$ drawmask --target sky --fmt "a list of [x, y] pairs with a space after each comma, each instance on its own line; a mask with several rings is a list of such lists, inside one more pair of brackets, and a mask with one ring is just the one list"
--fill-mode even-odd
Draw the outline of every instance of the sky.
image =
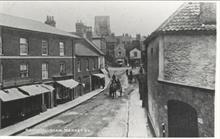
[[130, 34], [134, 36], [139, 33], [143, 36], [147, 36], [153, 31], [169, 17], [183, 2], [179, 1], [162, 2], [156, 1], [157, 2], [149, 1], [138, 1], [140, 2], [132, 1], [77, 1], [54, 2], [50, 1], [44, 2], [43, 1], [39, 2], [35, 1], [29, 2], [22, 1], [18, 2], [9, 1], [11, 2], [4, 1], [6, 2], [0, 1], [0, 13], [4, 13], [8, 14], [27, 18], [43, 22], [46, 20], [46, 15], [54, 16], [56, 23], [56, 27], [63, 30], [70, 32], [75, 32], [75, 23], [80, 20], [85, 24], [93, 27], [94, 30], [94, 17], [102, 15], [110, 16], [110, 25], [111, 31], [117, 35], [122, 35], [120, 34], [126, 33]]

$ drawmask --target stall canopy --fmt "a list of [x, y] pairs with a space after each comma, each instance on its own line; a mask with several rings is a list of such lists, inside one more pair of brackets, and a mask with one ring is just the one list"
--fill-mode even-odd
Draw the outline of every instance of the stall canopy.
[[22, 99], [27, 97], [29, 96], [24, 94], [16, 88], [12, 88], [10, 89], [6, 89], [3, 91], [4, 90], [0, 90], [0, 99], [4, 102], [15, 100]]
[[42, 86], [47, 89], [51, 91], [51, 92], [54, 91], [54, 87], [53, 87], [50, 85], [43, 84], [40, 86]]
[[79, 82], [76, 81], [72, 79], [67, 79], [69, 80], [65, 80], [57, 81], [57, 83], [67, 88], [73, 89], [74, 88], [78, 85], [79, 85]]
[[100, 78], [105, 78], [105, 75], [103, 74], [93, 74], [93, 76], [96, 76]]
[[37, 85], [31, 85], [19, 87], [19, 89], [27, 93], [31, 96], [39, 95], [45, 93], [50, 92], [50, 90], [44, 87], [39, 84], [35, 84]]

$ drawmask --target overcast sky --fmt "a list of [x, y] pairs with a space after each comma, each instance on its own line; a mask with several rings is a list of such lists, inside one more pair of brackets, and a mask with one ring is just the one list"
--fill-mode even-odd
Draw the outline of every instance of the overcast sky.
[[75, 1], [69, 2], [0, 2], [0, 13], [4, 13], [17, 16], [28, 18], [44, 22], [47, 15], [53, 15], [56, 21], [56, 27], [62, 29], [66, 31], [71, 32], [75, 31], [75, 24], [79, 19], [86, 24], [92, 26], [94, 30], [94, 17], [97, 15], [105, 15], [110, 16], [110, 21], [111, 31], [118, 35], [124, 33], [128, 33], [134, 35], [140, 33], [143, 35], [147, 35], [153, 31], [167, 18], [184, 2], [143, 2], [145, 1], [139, 2], [130, 1], [128, 2], [122, 1], [118, 2], [108, 1], [103, 2], [97, 1], [83, 2]]

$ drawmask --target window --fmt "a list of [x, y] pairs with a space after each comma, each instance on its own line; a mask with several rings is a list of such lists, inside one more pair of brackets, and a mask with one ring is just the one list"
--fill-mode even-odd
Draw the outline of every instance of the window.
[[59, 42], [60, 54], [60, 56], [64, 56], [64, 51], [65, 47], [64, 49], [64, 43], [63, 42]]
[[65, 67], [66, 69], [65, 64], [64, 62], [60, 64], [60, 74], [62, 75], [66, 73], [66, 72], [65, 69], [66, 71]]
[[4, 54], [3, 53], [2, 38], [0, 33], [0, 55]]
[[28, 65], [26, 64], [21, 64], [20, 67], [20, 77], [23, 78], [30, 76], [28, 74]]
[[119, 56], [121, 56], [121, 51], [118, 52]]
[[86, 69], [88, 72], [89, 68], [89, 59], [86, 59]]
[[20, 55], [28, 55], [28, 43], [27, 39], [23, 38], [20, 38]]
[[48, 55], [48, 41], [44, 40], [42, 40], [42, 55], [44, 56]]
[[134, 57], [137, 57], [137, 52], [134, 52]]
[[96, 59], [94, 59], [93, 62], [93, 69], [96, 69]]
[[44, 79], [48, 79], [48, 64], [47, 63], [43, 63], [42, 66], [42, 77], [43, 81]]
[[80, 72], [81, 72], [81, 62], [79, 58], [77, 61], [77, 71]]

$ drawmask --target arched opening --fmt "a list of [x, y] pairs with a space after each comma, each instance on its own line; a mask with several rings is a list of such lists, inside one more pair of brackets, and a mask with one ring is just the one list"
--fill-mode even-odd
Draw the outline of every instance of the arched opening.
[[168, 136], [171, 137], [198, 137], [198, 129], [197, 114], [196, 110], [191, 106], [190, 105], [180, 101], [175, 100], [172, 100], [168, 101]]

